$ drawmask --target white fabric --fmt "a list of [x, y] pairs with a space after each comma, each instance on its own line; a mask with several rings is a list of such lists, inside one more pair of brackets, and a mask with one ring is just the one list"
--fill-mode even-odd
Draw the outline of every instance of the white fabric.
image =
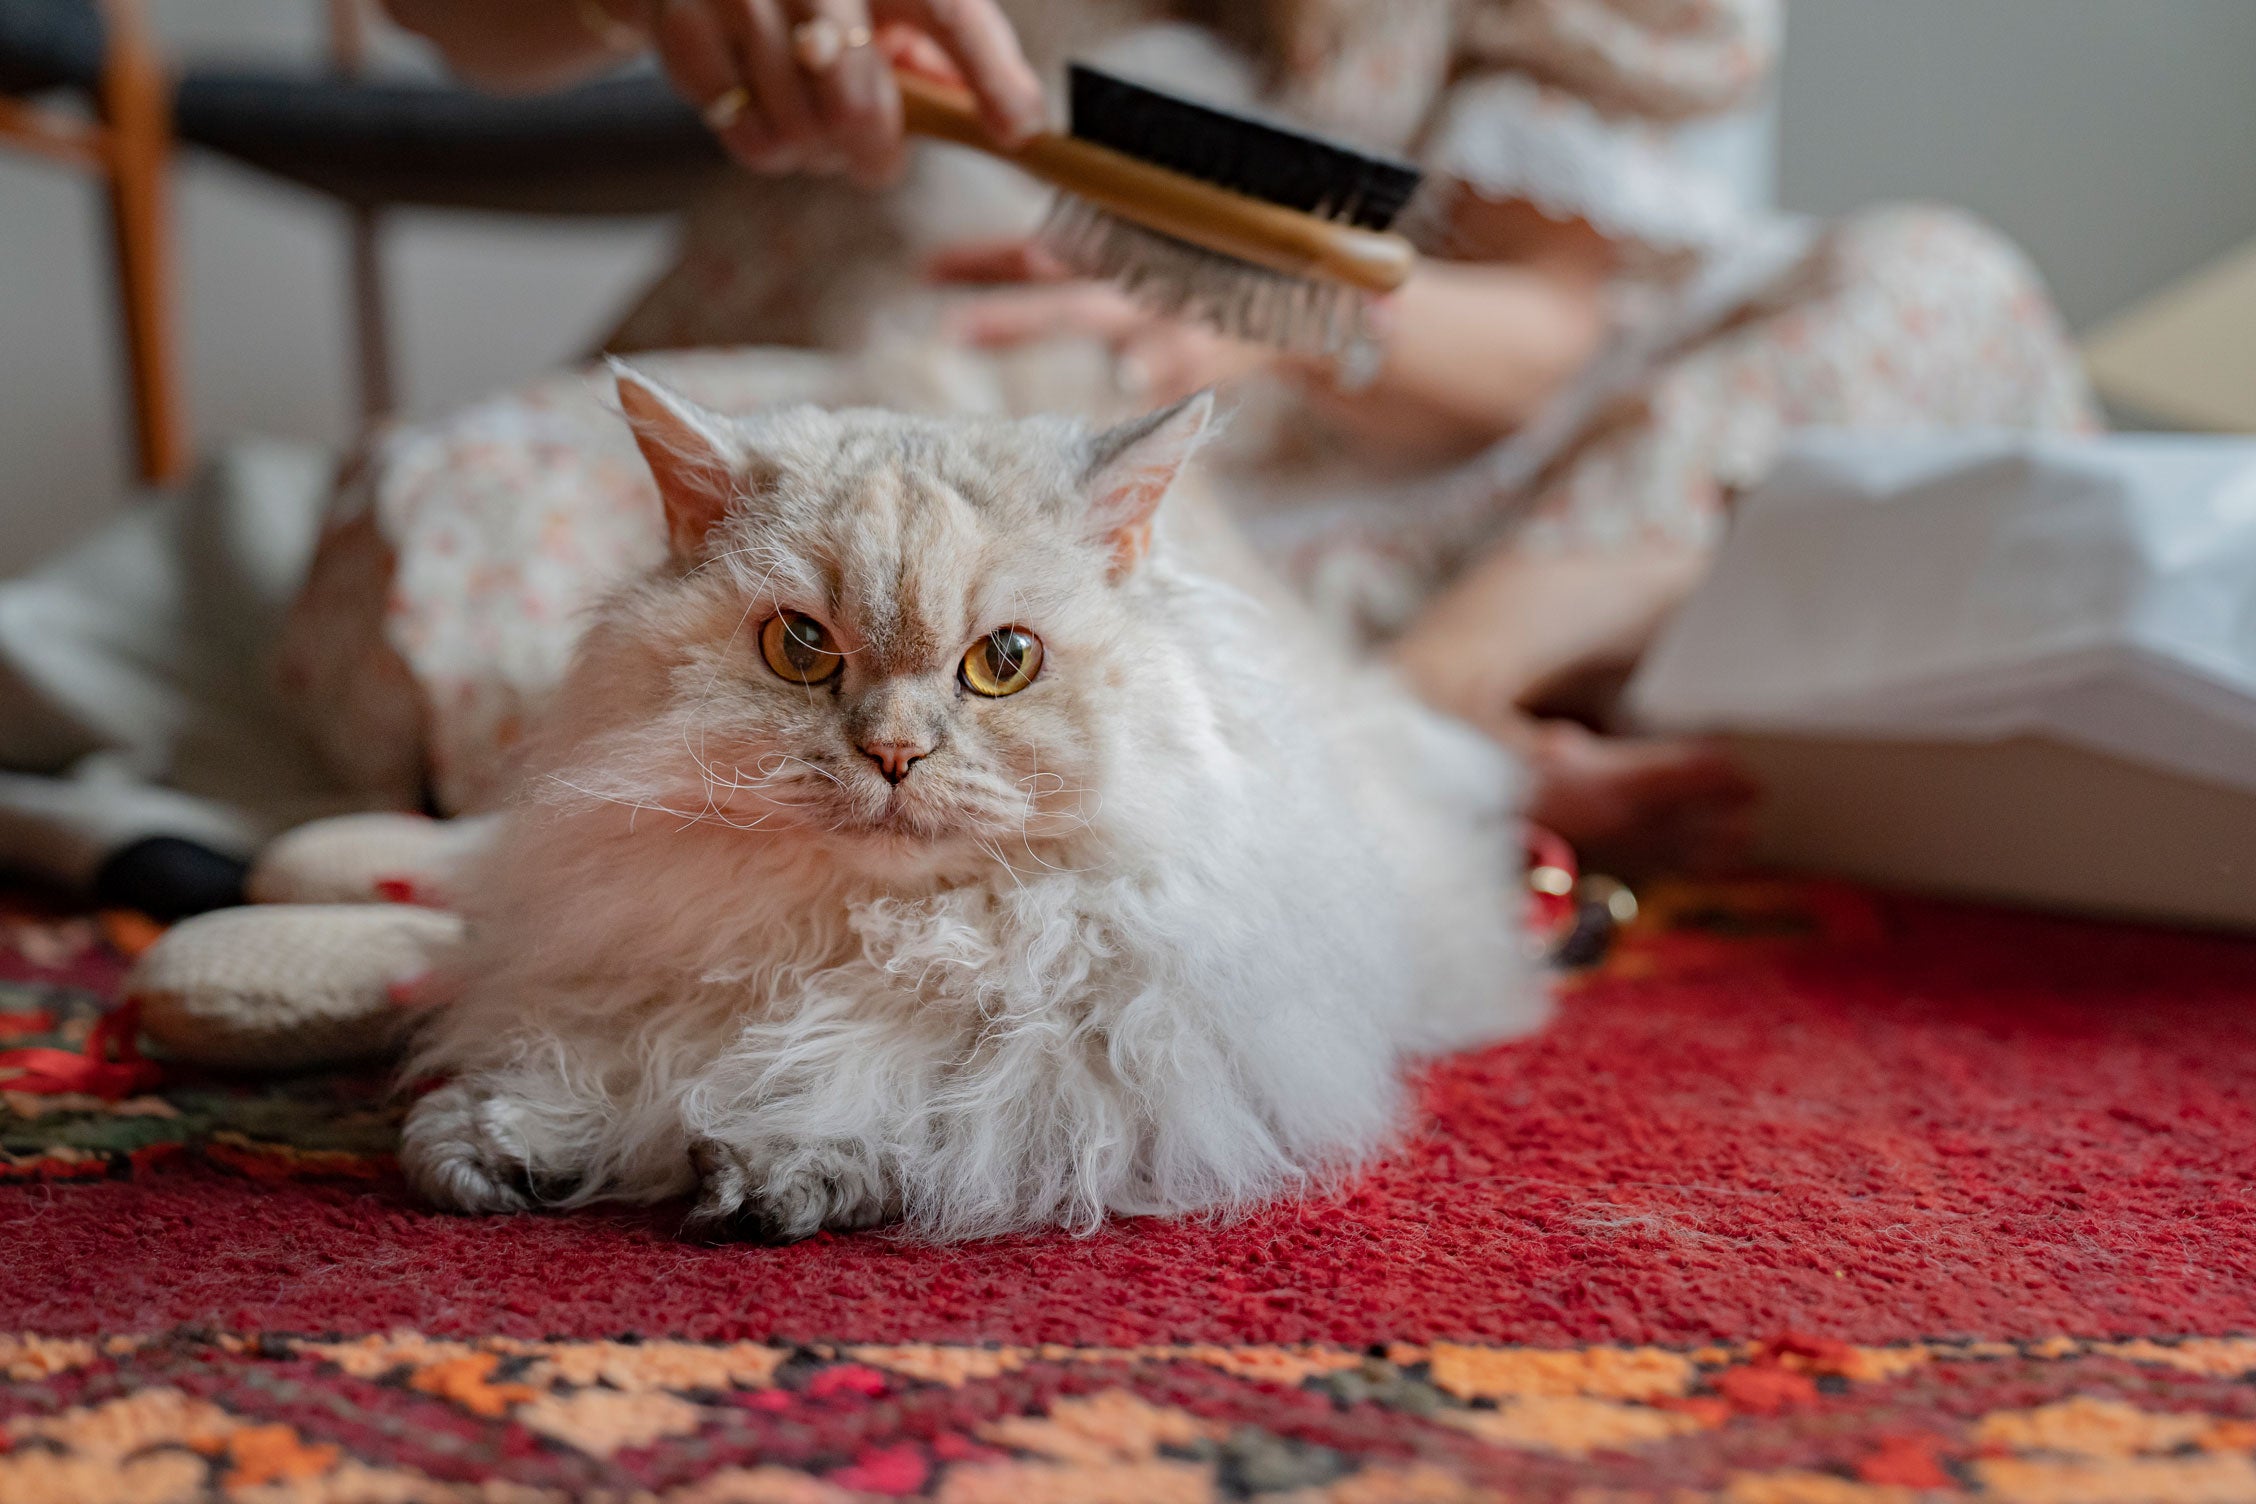
[[1505, 74], [1461, 85], [1452, 91], [1425, 153], [1427, 166], [1494, 199], [1524, 198], [1555, 219], [1583, 218], [1611, 240], [1667, 254], [1713, 250], [1748, 232], [1749, 208], [1744, 187], [1678, 149], [1665, 133], [1603, 115], [1586, 101], [1543, 87], [1530, 78]]
[[1838, 436], [1798, 439], [1766, 485], [1743, 503], [1713, 570], [1641, 668], [1628, 693], [1634, 719], [1654, 728], [1974, 743], [2033, 733], [2195, 778], [2256, 791], [2256, 441], [2158, 434], [2106, 438]]
[[1778, 110], [1775, 98], [1766, 98], [1755, 106], [1713, 119], [1693, 122], [1676, 129], [1670, 136], [1670, 149], [1690, 169], [1721, 183], [1741, 210], [1753, 213], [1777, 208], [1778, 154]]
[[[449, 908], [459, 896], [451, 890], [462, 867], [490, 839], [496, 815], [445, 819], [377, 810], [313, 821], [284, 833], [262, 848], [245, 881], [246, 895], [252, 903], [311, 905], [407, 902]], [[388, 884], [407, 884], [409, 893], [387, 892]]]
[[324, 1068], [381, 1055], [397, 1042], [413, 1017], [394, 992], [419, 982], [465, 934], [463, 921], [452, 913], [402, 904], [251, 905], [201, 914], [176, 925], [140, 958], [124, 982], [123, 995], [142, 1006], [142, 1028], [177, 1058], [233, 1069], [280, 1071]]
[[224, 850], [246, 852], [267, 834], [342, 805], [281, 707], [270, 669], [281, 618], [302, 579], [327, 498], [333, 462], [318, 450], [254, 443], [225, 451], [186, 492], [125, 514], [32, 574], [0, 585], [0, 770], [0, 866], [20, 867], [69, 883], [83, 882], [102, 855], [146, 834], [187, 835]]

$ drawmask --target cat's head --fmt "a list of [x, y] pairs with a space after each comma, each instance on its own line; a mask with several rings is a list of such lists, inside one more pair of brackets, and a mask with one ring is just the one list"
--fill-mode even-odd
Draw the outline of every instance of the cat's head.
[[673, 564], [601, 630], [616, 661], [606, 676], [631, 711], [609, 740], [614, 772], [639, 758], [644, 803], [693, 819], [899, 854], [901, 847], [1012, 852], [1085, 828], [1135, 716], [1147, 713], [1178, 625], [1157, 622], [1154, 514], [1211, 418], [1206, 394], [1102, 433], [1062, 419], [932, 419], [875, 411], [788, 407], [722, 417], [623, 367], [618, 396], [662, 496]]

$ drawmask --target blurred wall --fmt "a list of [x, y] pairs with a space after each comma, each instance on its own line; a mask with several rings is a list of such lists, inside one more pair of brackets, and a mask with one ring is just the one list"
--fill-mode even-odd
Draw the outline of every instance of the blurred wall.
[[2248, 0], [1789, 0], [1788, 49], [1782, 80], [1781, 195], [1791, 207], [1829, 214], [1880, 198], [1931, 197], [1975, 207], [2032, 251], [2079, 331], [2256, 234], [2256, 4]]
[[[123, 504], [128, 488], [127, 431], [101, 205], [89, 184], [0, 155], [0, 574], [11, 573]], [[179, 326], [191, 418], [201, 444], [245, 434], [281, 435], [334, 443], [350, 435], [353, 415], [341, 217], [310, 200], [220, 164], [193, 163], [182, 173], [177, 196], [183, 296]], [[586, 349], [659, 255], [667, 232], [660, 225], [578, 226], [563, 234], [524, 222], [402, 216], [386, 239], [396, 370], [411, 411], [437, 412]]]
[[[0, 575], [16, 571], [125, 503], [129, 482], [107, 243], [99, 192], [88, 178], [0, 149]], [[203, 444], [242, 434], [284, 435], [334, 444], [351, 433], [352, 416], [342, 215], [323, 202], [219, 162], [184, 155], [176, 189], [183, 353], [192, 421]], [[662, 258], [669, 231], [659, 222], [561, 222], [422, 214], [394, 216], [386, 240], [396, 371], [410, 412], [437, 412], [586, 350]], [[319, 0], [152, 0], [150, 18], [174, 54], [312, 60], [325, 48]], [[411, 46], [386, 46], [387, 67], [416, 67]]]
[[[1829, 213], [1881, 198], [1935, 197], [1973, 205], [2032, 248], [2080, 328], [2256, 232], [2256, 0], [1790, 0], [1788, 59], [1781, 85], [1783, 199], [1793, 207]], [[14, 570], [124, 503], [126, 488], [105, 246], [92, 187], [60, 171], [0, 152], [0, 573]], [[268, 432], [334, 442], [348, 432], [342, 250], [335, 217], [321, 205], [220, 164], [189, 162], [180, 188], [185, 340], [199, 437]], [[664, 253], [665, 228], [651, 223], [570, 225], [418, 215], [397, 222], [389, 242], [399, 366], [410, 411], [435, 412], [582, 350]], [[320, 42], [311, 0], [155, 0], [158, 26], [179, 50], [309, 56]]]

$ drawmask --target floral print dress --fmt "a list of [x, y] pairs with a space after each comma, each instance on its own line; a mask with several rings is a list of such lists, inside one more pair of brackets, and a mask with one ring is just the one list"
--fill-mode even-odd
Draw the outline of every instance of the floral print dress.
[[[1217, 95], [1237, 87], [1310, 126], [1414, 157], [1440, 185], [1592, 225], [1616, 250], [1613, 334], [1605, 351], [1521, 431], [1472, 463], [1386, 486], [1252, 458], [1237, 470], [1255, 535], [1325, 610], [1377, 636], [1399, 628], [1472, 552], [1495, 547], [1571, 552], [1712, 539], [1730, 493], [1760, 480], [1789, 434], [1800, 427], [2079, 429], [2095, 421], [2077, 363], [2034, 270], [2012, 246], [1968, 216], [1942, 208], [1888, 207], [1823, 224], [1766, 210], [1696, 159], [1699, 132], [1759, 106], [1781, 44], [1780, 0], [1309, 0], [1272, 7], [1257, 66], [1132, 6], [1010, 6], [1037, 64], [1094, 52], [1125, 67], [1141, 56]], [[284, 678], [337, 771], [374, 802], [473, 810], [501, 796], [518, 727], [563, 669], [581, 610], [624, 573], [657, 557], [659, 533], [652, 489], [589, 373], [575, 371], [383, 439], [342, 492], [285, 651]], [[997, 165], [931, 150], [896, 191], [873, 197], [841, 184], [737, 177], [686, 216], [679, 259], [606, 342], [614, 351], [710, 351], [657, 363], [693, 395], [723, 408], [796, 396], [934, 407], [1116, 409], [1122, 400], [1099, 367], [1062, 353], [989, 362], [935, 348], [916, 261], [938, 244], [1033, 227], [1041, 197]], [[1269, 391], [1267, 402], [1292, 428], [1291, 396]], [[1241, 7], [1216, 15], [1226, 37]]]

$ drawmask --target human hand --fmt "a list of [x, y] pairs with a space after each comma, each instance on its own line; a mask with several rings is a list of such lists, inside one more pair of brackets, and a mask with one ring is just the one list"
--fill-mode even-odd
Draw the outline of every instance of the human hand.
[[704, 113], [705, 120], [737, 159], [762, 172], [846, 170], [865, 183], [882, 183], [898, 172], [903, 152], [902, 104], [892, 71], [897, 66], [961, 82], [971, 90], [992, 133], [1012, 145], [1043, 127], [1046, 111], [1040, 87], [1007, 19], [992, 0], [595, 0], [607, 15], [647, 33], [675, 87]]
[[1265, 365], [1274, 354], [1264, 347], [1229, 337], [1202, 324], [1152, 313], [1109, 284], [1078, 278], [1035, 243], [1020, 238], [970, 244], [943, 250], [926, 263], [927, 276], [941, 284], [992, 289], [952, 310], [946, 330], [961, 342], [983, 349], [1005, 349], [1061, 335], [1082, 335], [1102, 341], [1113, 354], [1115, 377], [1124, 395], [1158, 406]]

